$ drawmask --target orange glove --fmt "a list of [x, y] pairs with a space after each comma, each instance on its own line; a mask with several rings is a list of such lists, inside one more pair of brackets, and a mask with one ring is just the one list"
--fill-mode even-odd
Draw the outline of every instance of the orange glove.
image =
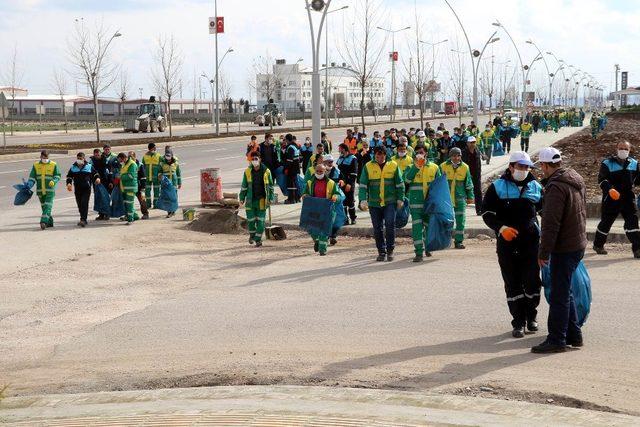
[[612, 188], [611, 188], [608, 193], [611, 199], [615, 201], [619, 200], [620, 198], [620, 194], [616, 189]]
[[504, 240], [509, 242], [513, 240], [518, 236], [518, 232], [516, 229], [511, 227], [503, 226], [500, 230], [500, 234]]
[[416, 161], [416, 165], [419, 167], [425, 166], [424, 165], [426, 161], [426, 159], [422, 158], [421, 159], [417, 159]]

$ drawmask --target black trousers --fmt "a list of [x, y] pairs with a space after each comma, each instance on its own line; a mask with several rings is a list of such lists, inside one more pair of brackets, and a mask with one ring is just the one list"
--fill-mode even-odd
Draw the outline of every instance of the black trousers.
[[343, 204], [345, 210], [345, 214], [347, 218], [354, 220], [357, 218], [355, 204], [355, 182], [354, 184], [349, 192], [344, 191], [345, 197]]
[[520, 142], [521, 149], [522, 151], [527, 152], [528, 152], [529, 146], [529, 138], [521, 138], [521, 144]]
[[640, 230], [638, 216], [633, 199], [628, 197], [615, 201], [608, 199], [602, 204], [602, 211], [601, 220], [597, 228], [594, 242], [594, 246], [599, 247], [603, 247], [606, 242], [608, 234], [617, 217], [621, 214], [624, 220], [624, 229], [627, 237], [631, 243], [633, 251], [640, 250]]
[[520, 229], [520, 234], [517, 238], [510, 242], [505, 241], [502, 237], [498, 236], [497, 247], [498, 259], [504, 283], [508, 307], [512, 317], [511, 323], [513, 327], [524, 327], [527, 321], [532, 321], [536, 319], [538, 306], [540, 301], [541, 282], [538, 261], [538, 254], [539, 240], [537, 234], [527, 235]]
[[511, 146], [511, 138], [503, 138], [502, 141], [504, 150], [508, 153], [510, 152]]
[[286, 178], [287, 182], [287, 189], [288, 195], [287, 199], [291, 202], [296, 202], [300, 201], [300, 194], [298, 194], [297, 181], [297, 174], [288, 174]]
[[87, 221], [88, 210], [91, 193], [91, 189], [90, 187], [86, 189], [79, 189], [81, 190], [76, 189], [74, 193], [75, 195], [76, 201], [80, 215], [81, 221]]
[[472, 175], [472, 179], [474, 187], [474, 200], [476, 212], [479, 215], [483, 214], [482, 213], [482, 190], [481, 177], [473, 177]]

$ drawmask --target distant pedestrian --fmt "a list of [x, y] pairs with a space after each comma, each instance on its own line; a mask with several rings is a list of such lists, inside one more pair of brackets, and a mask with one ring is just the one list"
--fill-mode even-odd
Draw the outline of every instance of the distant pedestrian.
[[36, 185], [36, 192], [40, 202], [42, 214], [40, 220], [40, 228], [43, 230], [50, 227], [53, 227], [54, 223], [52, 213], [53, 204], [55, 197], [55, 188], [61, 176], [59, 169], [56, 163], [49, 159], [49, 154], [47, 150], [42, 150], [40, 156], [40, 160], [33, 164], [28, 181], [31, 186]]
[[155, 143], [149, 143], [147, 153], [143, 156], [142, 163], [146, 174], [145, 191], [145, 196], [147, 207], [156, 208], [156, 203], [157, 203], [160, 191], [160, 183], [158, 179], [158, 175], [160, 171], [160, 164], [162, 159], [159, 153], [157, 152]]
[[137, 174], [138, 182], [138, 190], [136, 193], [136, 197], [140, 205], [142, 215], [141, 219], [145, 220], [149, 218], [148, 200], [146, 196], [147, 176], [145, 165], [138, 160], [137, 160], [135, 151], [129, 151], [128, 156], [135, 161], [138, 168]]
[[77, 225], [84, 228], [87, 224], [88, 209], [92, 186], [93, 184], [100, 185], [101, 183], [100, 175], [92, 164], [86, 161], [84, 152], [79, 152], [74, 163], [70, 168], [67, 175], [66, 182], [67, 190], [72, 191], [73, 189], [80, 216], [80, 220]]
[[553, 147], [548, 147], [539, 152], [539, 163], [545, 178], [544, 202], [542, 214], [542, 222], [541, 239], [538, 257], [540, 266], [550, 265], [551, 286], [549, 300], [548, 335], [544, 342], [531, 348], [533, 353], [552, 353], [565, 351], [567, 345], [578, 347], [583, 345], [582, 333], [577, 321], [576, 305], [571, 290], [571, 278], [584, 254], [587, 243], [586, 226], [586, 187], [583, 179], [575, 170], [563, 166], [561, 153]]
[[259, 152], [253, 152], [251, 155], [251, 165], [244, 171], [241, 189], [239, 196], [240, 203], [245, 207], [247, 218], [249, 234], [249, 243], [254, 244], [258, 247], [262, 246], [262, 237], [264, 232], [265, 226], [266, 211], [269, 207], [273, 192], [273, 179], [270, 170], [261, 161]]
[[474, 195], [475, 207], [477, 215], [481, 215], [482, 211], [482, 182], [481, 178], [482, 172], [482, 154], [477, 147], [477, 142], [475, 137], [471, 136], [467, 139], [467, 145], [463, 151], [462, 149], [462, 161], [469, 166], [469, 168], [474, 188]]

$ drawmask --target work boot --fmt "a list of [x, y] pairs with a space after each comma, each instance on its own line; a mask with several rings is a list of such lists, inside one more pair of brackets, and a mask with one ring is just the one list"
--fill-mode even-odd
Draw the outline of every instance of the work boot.
[[352, 218], [354, 219], [351, 219], [351, 225], [356, 225], [356, 218]]
[[86, 220], [82, 220], [81, 223], [81, 227], [83, 227], [83, 228], [87, 226], [87, 222]]
[[514, 327], [512, 331], [512, 336], [515, 338], [523, 338], [525, 335], [525, 328], [521, 326], [519, 327]]
[[83, 225], [82, 221], [79, 221], [77, 224], [77, 226], [82, 227]]
[[432, 255], [432, 253], [428, 251], [425, 251], [425, 257], [431, 257]]
[[331, 237], [329, 241], [330, 245], [333, 246], [337, 244], [337, 242], [336, 238]]
[[389, 251], [387, 254], [387, 261], [389, 262], [393, 261], [394, 257], [393, 256], [393, 251]]
[[147, 213], [143, 214], [141, 218], [142, 220], [146, 220], [149, 219], [149, 215], [150, 214]]
[[423, 261], [423, 256], [421, 255], [415, 255], [414, 259], [413, 257], [413, 262], [416, 263], [424, 262]]
[[41, 221], [40, 226], [41, 230], [45, 230], [47, 227], [46, 223], [42, 222]]
[[566, 341], [568, 346], [577, 347], [582, 347], [584, 344], [582, 334], [578, 335], [580, 336], [574, 337], [567, 337]]
[[463, 243], [455, 243], [455, 249], [465, 249], [465, 247]]
[[386, 257], [386, 255], [384, 254], [379, 254], [376, 259], [377, 262], [384, 262]]
[[255, 247], [258, 248], [262, 246], [262, 242], [260, 241], [256, 241], [255, 243]]
[[255, 240], [253, 236], [250, 236], [249, 239], [249, 244], [252, 245], [255, 243]]
[[640, 249], [636, 249], [638, 250], [633, 251], [634, 258], [639, 259], [640, 259]]
[[319, 255], [322, 256], [326, 256], [326, 252], [320, 252]]
[[593, 249], [596, 253], [596, 254], [601, 255], [607, 255], [608, 253], [608, 251], [602, 246], [603, 247], [595, 246], [594, 244]]
[[540, 329], [536, 320], [529, 320], [531, 321], [527, 321], [527, 330], [530, 332], [536, 332]]
[[557, 353], [566, 351], [566, 346], [549, 343], [546, 339], [544, 342], [531, 348], [531, 352], [540, 354]]
[[315, 242], [314, 243], [314, 252], [318, 252], [319, 250], [319, 242], [317, 241]]

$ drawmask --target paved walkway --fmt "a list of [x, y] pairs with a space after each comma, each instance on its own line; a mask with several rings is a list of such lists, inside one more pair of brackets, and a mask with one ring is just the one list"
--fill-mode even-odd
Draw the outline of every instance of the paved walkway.
[[383, 390], [290, 386], [232, 386], [97, 393], [19, 397], [5, 399], [0, 406], [0, 422], [15, 425], [79, 426], [140, 425], [289, 426], [420, 426], [426, 425], [523, 426], [553, 425], [558, 426], [632, 426], [640, 424], [640, 418], [626, 415], [522, 402], [459, 396]]
[[[533, 158], [541, 149], [552, 145], [559, 140], [583, 129], [583, 127], [564, 127], [558, 133], [550, 132], [545, 133], [541, 132], [532, 135], [529, 153]], [[295, 228], [299, 225], [300, 205], [286, 205], [280, 204], [272, 207], [273, 222], [282, 225], [286, 228]], [[485, 225], [481, 217], [476, 215], [475, 208], [471, 206], [467, 208], [466, 236], [472, 238], [480, 234], [493, 236], [493, 232]], [[372, 236], [373, 233], [369, 213], [358, 211], [358, 224], [341, 228], [340, 234], [359, 236]], [[509, 155], [492, 158], [490, 165], [482, 164], [482, 177], [483, 181], [505, 170], [508, 164]], [[622, 222], [617, 221], [612, 228], [609, 237], [608, 242], [627, 242], [623, 229]], [[599, 220], [590, 217], [587, 221], [587, 230], [589, 239], [593, 240]], [[397, 236], [411, 236], [410, 223], [402, 229], [397, 231]], [[512, 150], [519, 150], [519, 138], [513, 140]]]

